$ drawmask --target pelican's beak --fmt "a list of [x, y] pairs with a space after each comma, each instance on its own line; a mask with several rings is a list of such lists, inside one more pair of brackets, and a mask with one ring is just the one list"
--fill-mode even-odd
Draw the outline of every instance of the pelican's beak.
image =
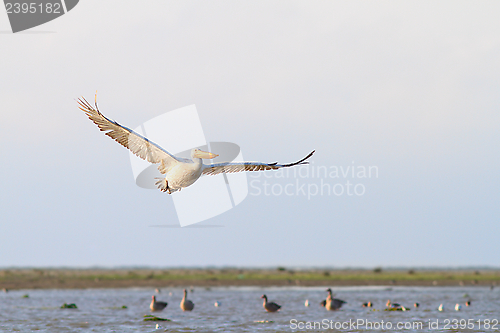
[[212, 159], [218, 157], [219, 155], [204, 151], [200, 150], [196, 152], [196, 157], [204, 159]]

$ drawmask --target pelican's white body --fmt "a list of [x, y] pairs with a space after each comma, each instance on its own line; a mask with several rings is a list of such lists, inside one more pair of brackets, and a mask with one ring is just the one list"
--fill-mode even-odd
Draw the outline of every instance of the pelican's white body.
[[173, 193], [191, 185], [197, 181], [203, 172], [205, 165], [203, 165], [202, 158], [210, 159], [218, 156], [218, 155], [196, 149], [191, 150], [191, 160], [178, 158], [162, 159], [158, 168], [161, 173], [165, 174], [165, 178], [156, 178], [159, 179], [156, 183], [161, 191], [168, 191], [168, 193]]
[[167, 172], [165, 178], [168, 183], [168, 186], [172, 192], [176, 191], [189, 186], [196, 182], [202, 174], [202, 165], [203, 167], [202, 159], [198, 158], [194, 158], [192, 162], [178, 162], [173, 165]]

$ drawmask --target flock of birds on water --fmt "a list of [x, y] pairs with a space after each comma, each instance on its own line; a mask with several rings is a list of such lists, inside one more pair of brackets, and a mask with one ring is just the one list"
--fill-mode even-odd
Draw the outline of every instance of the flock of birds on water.
[[[346, 301], [335, 298], [330, 287], [326, 291], [328, 294], [326, 299], [320, 302], [320, 306], [324, 307], [326, 310], [333, 311], [339, 310]], [[277, 304], [278, 303], [268, 301], [268, 297], [265, 294], [260, 297], [263, 299], [263, 307], [268, 312], [276, 312], [281, 309], [281, 305]], [[180, 304], [180, 308], [184, 311], [192, 311], [194, 308], [194, 303], [187, 299], [187, 290], [183, 289], [183, 297]], [[157, 301], [155, 295], [153, 295], [150, 305], [151, 311], [163, 311], [169, 303], [161, 301]], [[390, 311], [408, 311], [411, 309], [398, 303], [393, 303], [388, 299], [385, 310]], [[360, 305], [363, 307], [372, 308], [374, 304], [370, 301]], [[460, 311], [462, 307], [458, 302], [455, 306], [455, 311]], [[441, 303], [438, 308], [438, 311], [444, 311], [444, 307]], [[304, 306], [308, 307], [312, 304], [307, 299]], [[220, 307], [221, 303], [217, 301], [214, 304], [215, 307]], [[420, 304], [418, 303], [413, 303], [414, 308], [419, 308]], [[465, 306], [471, 306], [471, 301], [465, 302]], [[160, 289], [156, 289], [156, 293], [160, 293]]]

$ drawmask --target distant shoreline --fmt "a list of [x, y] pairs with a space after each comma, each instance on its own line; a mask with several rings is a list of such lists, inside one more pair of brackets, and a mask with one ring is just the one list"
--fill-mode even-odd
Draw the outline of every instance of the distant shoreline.
[[465, 270], [421, 271], [417, 270], [385, 271], [381, 269], [369, 270], [302, 270], [298, 271], [282, 268], [275, 269], [0, 269], [0, 289], [14, 290], [19, 289], [67, 289], [152, 287], [154, 288], [187, 287], [264, 286], [415, 286], [500, 286], [500, 270], [469, 271]]

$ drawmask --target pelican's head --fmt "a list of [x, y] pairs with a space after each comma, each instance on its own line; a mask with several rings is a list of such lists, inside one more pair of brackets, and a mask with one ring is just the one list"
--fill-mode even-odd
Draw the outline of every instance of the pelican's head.
[[208, 152], [195, 148], [196, 149], [192, 149], [191, 153], [191, 157], [194, 158], [208, 159], [212, 159], [218, 156], [220, 156], [219, 155]]

